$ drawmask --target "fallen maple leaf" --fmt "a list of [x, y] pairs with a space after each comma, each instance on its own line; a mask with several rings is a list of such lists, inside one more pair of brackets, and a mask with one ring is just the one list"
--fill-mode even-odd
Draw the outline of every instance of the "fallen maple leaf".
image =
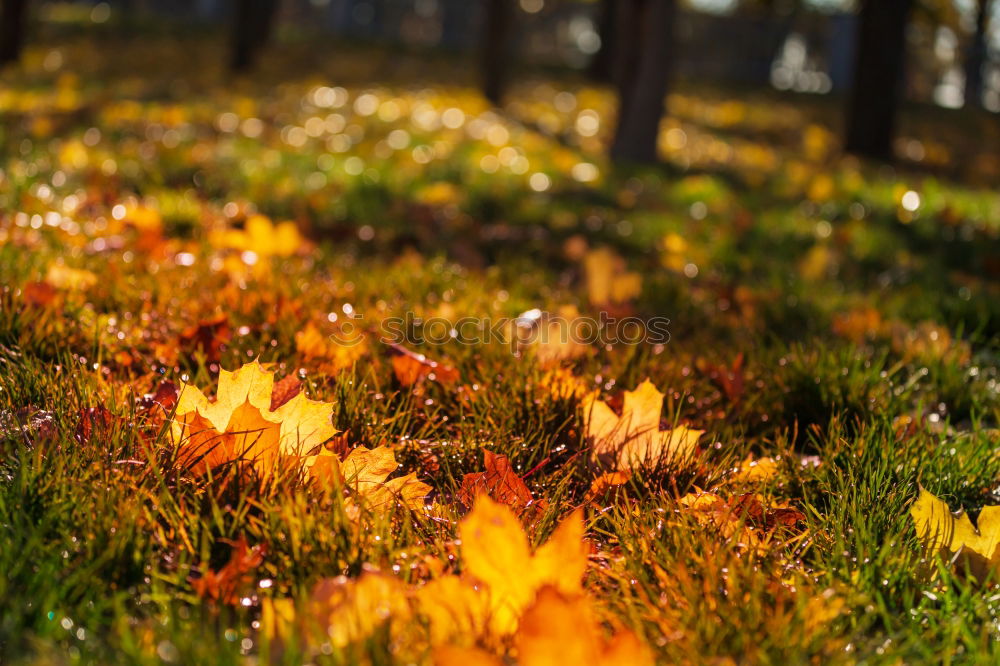
[[546, 371], [537, 384], [551, 398], [558, 400], [581, 399], [588, 393], [589, 388], [586, 382], [574, 375], [571, 369], [566, 367], [555, 367]]
[[[392, 449], [387, 446], [381, 446], [374, 449], [359, 447], [352, 450], [342, 463], [337, 455], [323, 448], [319, 454], [303, 457], [303, 466], [307, 474], [319, 484], [328, 487], [349, 489], [351, 502], [363, 504], [368, 509], [381, 512], [386, 511], [398, 504], [412, 510], [422, 508], [424, 499], [432, 490], [430, 486], [418, 480], [415, 473], [388, 480], [388, 476], [398, 468]], [[348, 510], [353, 510], [350, 504]]]
[[294, 641], [298, 650], [312, 653], [326, 643], [341, 648], [368, 637], [389, 619], [405, 619], [410, 612], [406, 588], [401, 581], [376, 571], [367, 571], [355, 580], [342, 577], [322, 579], [315, 584], [308, 599], [298, 608], [292, 599], [263, 599], [260, 630], [270, 644], [272, 655], [280, 655], [289, 642]]
[[605, 637], [604, 632], [590, 605], [585, 597], [568, 598], [550, 585], [540, 589], [534, 604], [523, 614], [516, 639], [518, 661], [521, 666], [553, 666], [561, 664], [586, 664], [594, 666], [651, 666], [654, 662], [651, 650], [631, 631], [620, 629], [609, 639]]
[[210, 235], [210, 242], [218, 248], [229, 248], [243, 252], [251, 252], [262, 258], [273, 256], [290, 256], [306, 244], [294, 222], [287, 221], [274, 224], [268, 217], [255, 213], [246, 220], [243, 230], [233, 229], [216, 232]]
[[638, 296], [642, 288], [642, 279], [640, 274], [626, 271], [625, 260], [609, 248], [603, 247], [587, 252], [583, 261], [588, 297], [592, 305], [604, 306], [624, 303]]
[[619, 489], [631, 480], [631, 472], [625, 471], [604, 472], [594, 480], [584, 498], [584, 502], [588, 504], [594, 504], [600, 499]]
[[530, 490], [521, 478], [515, 472], [506, 456], [484, 450], [485, 472], [465, 474], [457, 495], [460, 502], [467, 507], [472, 507], [477, 496], [484, 493], [494, 500], [510, 507], [521, 516], [530, 508], [536, 511], [545, 507], [545, 500], [535, 501]]
[[390, 343], [389, 347], [392, 355], [391, 361], [394, 373], [398, 381], [405, 387], [411, 387], [427, 379], [437, 381], [443, 384], [453, 383], [459, 379], [459, 375], [456, 369], [425, 357], [425, 355], [413, 352], [398, 344]]
[[221, 370], [215, 402], [210, 402], [200, 390], [188, 383], [182, 387], [171, 426], [171, 436], [178, 449], [178, 462], [198, 473], [226, 464], [242, 460], [249, 461], [261, 475], [269, 475], [284, 456], [300, 457], [316, 449], [337, 432], [331, 424], [332, 404], [307, 399], [301, 392], [272, 412], [271, 407], [274, 378], [255, 361], [234, 372]]
[[432, 636], [439, 640], [453, 633], [457, 625], [454, 618], [464, 618], [465, 625], [489, 631], [497, 636], [509, 635], [516, 630], [521, 615], [533, 602], [538, 590], [547, 584], [568, 595], [582, 593], [582, 577], [586, 571], [588, 547], [583, 540], [584, 527], [582, 510], [577, 510], [559, 525], [546, 543], [532, 553], [528, 540], [517, 517], [509, 507], [495, 502], [484, 495], [479, 495], [472, 510], [459, 526], [461, 552], [466, 574], [482, 586], [451, 576], [439, 578], [424, 586], [418, 593], [422, 609], [430, 621]]
[[756, 459], [748, 457], [739, 464], [739, 466], [731, 470], [728, 479], [735, 483], [763, 483], [772, 479], [778, 474], [779, 468], [779, 461], [771, 457], [763, 457]]
[[79, 411], [79, 417], [74, 435], [74, 439], [81, 444], [89, 444], [93, 437], [97, 436], [101, 439], [109, 439], [116, 426], [121, 427], [125, 420], [114, 415], [106, 408], [101, 405], [84, 409]]
[[154, 392], [142, 395], [137, 401], [139, 412], [146, 417], [151, 426], [160, 427], [169, 416], [177, 403], [179, 392], [175, 384], [167, 379], [159, 383]]
[[330, 336], [324, 335], [314, 323], [310, 322], [295, 335], [296, 348], [307, 362], [315, 362], [322, 373], [333, 374], [351, 367], [363, 356], [367, 353], [367, 342], [363, 335], [359, 333], [349, 340], [350, 344], [339, 343]]
[[934, 554], [945, 553], [956, 556], [980, 580], [984, 580], [1000, 561], [1000, 506], [987, 506], [982, 509], [975, 526], [965, 512], [952, 513], [946, 503], [920, 486], [920, 495], [911, 507], [910, 512], [919, 538], [927, 551]]
[[[654, 662], [651, 650], [631, 631], [619, 629], [611, 637], [607, 637], [588, 599], [580, 595], [568, 597], [551, 586], [544, 586], [539, 591], [534, 602], [523, 614], [515, 639], [517, 651], [517, 663], [523, 666], [558, 666], [564, 664], [585, 664], [597, 666], [651, 666]], [[438, 666], [502, 666], [505, 661], [481, 648], [444, 645], [434, 650], [434, 663]]]
[[794, 528], [798, 522], [805, 519], [805, 515], [796, 509], [785, 506], [769, 506], [759, 496], [749, 493], [736, 496], [727, 500], [718, 494], [709, 492], [694, 492], [680, 498], [679, 503], [686, 513], [694, 518], [701, 526], [711, 528], [727, 539], [735, 539], [744, 544], [754, 548], [764, 548], [775, 531]]
[[625, 391], [622, 415], [618, 417], [608, 404], [598, 399], [596, 392], [584, 398], [583, 405], [587, 442], [591, 449], [591, 462], [621, 470], [629, 470], [667, 460], [684, 460], [694, 453], [698, 440], [704, 431], [679, 426], [662, 432], [659, 428], [664, 395], [647, 379], [634, 391]]
[[716, 364], [700, 359], [697, 364], [698, 369], [709, 377], [722, 391], [730, 403], [735, 405], [741, 402], [745, 393], [744, 356], [742, 352], [737, 354], [730, 366], [723, 364]]
[[[543, 367], [553, 367], [565, 361], [575, 360], [593, 352], [593, 348], [574, 334], [579, 328], [577, 321], [582, 319], [576, 306], [569, 305], [560, 307], [553, 314], [534, 309], [521, 314], [514, 322], [513, 331], [516, 336], [518, 349], [531, 353], [538, 364]], [[583, 325], [591, 324], [588, 319]]]

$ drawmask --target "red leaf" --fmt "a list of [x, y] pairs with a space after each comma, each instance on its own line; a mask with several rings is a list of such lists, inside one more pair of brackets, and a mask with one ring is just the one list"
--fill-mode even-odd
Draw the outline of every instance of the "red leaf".
[[466, 474], [463, 478], [462, 485], [458, 493], [458, 499], [467, 507], [472, 507], [476, 496], [484, 493], [494, 500], [512, 507], [517, 513], [522, 514], [529, 508], [540, 509], [545, 506], [544, 500], [535, 501], [529, 488], [513, 469], [506, 456], [484, 450], [486, 472]]
[[393, 343], [388, 343], [392, 357], [391, 361], [396, 378], [404, 386], [413, 386], [427, 379], [435, 380], [443, 384], [453, 383], [459, 379], [459, 375], [456, 369], [430, 359], [424, 355], [416, 353], [400, 345]]

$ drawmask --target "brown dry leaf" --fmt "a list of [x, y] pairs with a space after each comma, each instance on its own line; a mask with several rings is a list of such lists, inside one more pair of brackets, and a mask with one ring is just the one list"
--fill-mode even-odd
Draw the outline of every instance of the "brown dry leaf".
[[95, 435], [100, 439], [108, 439], [116, 425], [124, 423], [123, 419], [114, 415], [106, 408], [102, 406], [98, 406], [80, 410], [77, 425], [74, 436], [76, 442], [87, 445]]
[[697, 364], [698, 369], [717, 385], [731, 404], [738, 405], [742, 400], [745, 393], [744, 356], [740, 351], [729, 366], [722, 364], [716, 364], [700, 359]]
[[619, 470], [631, 470], [646, 465], [654, 465], [663, 460], [682, 461], [691, 457], [696, 450], [697, 442], [704, 431], [681, 426], [665, 431], [660, 430], [660, 417], [664, 395], [647, 379], [634, 391], [625, 391], [622, 416], [617, 416], [608, 404], [598, 399], [596, 392], [584, 398], [583, 405], [587, 442], [591, 449], [591, 459], [593, 463]]
[[390, 343], [389, 346], [392, 356], [391, 360], [394, 373], [398, 381], [405, 387], [412, 387], [426, 380], [438, 381], [443, 384], [449, 384], [457, 381], [459, 377], [457, 370], [451, 367], [432, 360], [421, 354], [413, 352], [398, 344]]
[[262, 475], [267, 476], [287, 457], [298, 458], [318, 448], [337, 432], [331, 424], [332, 404], [309, 400], [301, 392], [275, 410], [270, 409], [274, 384], [273, 374], [266, 371], [255, 361], [234, 372], [224, 370], [220, 373], [216, 400], [212, 403], [194, 386], [186, 384], [182, 387], [171, 428], [171, 437], [178, 449], [178, 462], [199, 474], [228, 463], [247, 461]]
[[175, 384], [168, 380], [162, 380], [153, 393], [144, 394], [138, 401], [138, 406], [140, 410], [150, 421], [154, 425], [158, 426], [162, 424], [176, 406], [179, 395], [179, 391]]
[[971, 357], [971, 349], [967, 341], [954, 340], [948, 329], [931, 321], [925, 321], [913, 326], [901, 321], [892, 321], [887, 325], [891, 338], [892, 350], [907, 360], [936, 361], [945, 360], [961, 365], [966, 365]]
[[546, 504], [544, 499], [535, 501], [529, 488], [515, 472], [506, 456], [484, 450], [484, 462], [486, 471], [481, 473], [472, 473], [464, 475], [461, 487], [458, 492], [458, 500], [467, 507], [472, 507], [477, 496], [483, 493], [494, 500], [510, 507], [520, 516], [524, 516], [529, 510], [533, 513], [545, 508]]
[[252, 573], [263, 561], [267, 550], [266, 544], [260, 544], [250, 547], [242, 534], [236, 542], [228, 542], [233, 548], [229, 562], [217, 572], [207, 567], [200, 577], [190, 581], [199, 597], [230, 605], [239, 604], [241, 590], [245, 589], [253, 580]]

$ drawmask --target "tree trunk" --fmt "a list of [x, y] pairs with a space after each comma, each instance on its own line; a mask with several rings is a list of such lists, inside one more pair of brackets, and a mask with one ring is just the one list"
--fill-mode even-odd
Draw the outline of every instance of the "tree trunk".
[[0, 6], [0, 65], [18, 61], [24, 42], [24, 33], [26, 20], [27, 0], [2, 0], [2, 6]]
[[971, 107], [978, 108], [982, 107], [983, 81], [983, 68], [986, 58], [986, 31], [989, 19], [990, 0], [978, 0], [977, 7], [978, 11], [975, 30], [966, 58], [965, 69], [965, 105]]
[[269, 41], [279, 0], [235, 0], [235, 10], [233, 20], [232, 47], [230, 66], [231, 72], [238, 73], [249, 71], [254, 67], [259, 52]]
[[903, 86], [906, 45], [906, 31], [912, 0], [864, 0], [858, 19], [854, 73], [854, 79], [847, 110], [845, 150], [864, 157], [882, 160], [891, 160], [893, 156], [893, 143], [896, 115]]
[[600, 0], [596, 16], [596, 26], [600, 41], [600, 48], [594, 55], [588, 67], [587, 74], [591, 80], [601, 83], [609, 83], [614, 81], [614, 63], [616, 48], [616, 5], [614, 0]]
[[482, 89], [485, 96], [491, 103], [497, 106], [501, 104], [507, 83], [508, 63], [510, 51], [510, 35], [514, 17], [513, 0], [485, 0], [484, 35], [481, 57]]
[[619, 101], [618, 122], [610, 156], [616, 163], [652, 163], [657, 161], [657, 137], [670, 77], [676, 16], [676, 0], [617, 0], [618, 11], [615, 18], [617, 25], [616, 38], [618, 46], [615, 67]]

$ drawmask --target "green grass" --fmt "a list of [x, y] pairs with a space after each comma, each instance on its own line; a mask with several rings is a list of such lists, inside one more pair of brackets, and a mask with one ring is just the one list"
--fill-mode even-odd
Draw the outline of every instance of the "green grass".
[[[893, 173], [828, 154], [815, 160], [781, 132], [788, 120], [766, 95], [740, 100], [743, 120], [720, 128], [714, 111], [726, 92], [685, 88], [670, 98], [671, 121], [690, 138], [661, 168], [615, 172], [594, 146], [611, 128], [610, 94], [575, 81], [555, 81], [603, 116], [597, 138], [575, 133], [575, 112], [558, 112], [539, 83], [517, 88], [505, 113], [492, 113], [446, 62], [437, 64], [438, 83], [409, 58], [393, 64], [379, 51], [353, 50], [325, 60], [295, 47], [268, 60], [261, 75], [229, 85], [210, 56], [222, 46], [210, 38], [114, 42], [128, 57], [114, 57], [72, 31], [31, 47], [25, 67], [8, 72], [12, 94], [0, 99], [0, 411], [0, 654], [4, 663], [202, 663], [401, 662], [430, 660], [426, 639], [400, 648], [397, 623], [332, 654], [271, 653], [257, 625], [262, 597], [305, 599], [316, 580], [378, 568], [416, 586], [429, 579], [432, 560], [463, 567], [454, 542], [463, 510], [455, 496], [465, 474], [483, 471], [483, 449], [506, 455], [546, 507], [526, 529], [536, 545], [585, 498], [596, 473], [587, 463], [579, 395], [553, 394], [544, 366], [502, 344], [424, 346], [419, 350], [458, 369], [459, 382], [403, 386], [393, 375], [389, 348], [375, 341], [352, 369], [326, 372], [296, 349], [295, 333], [353, 309], [371, 329], [393, 316], [505, 317], [570, 305], [596, 317], [573, 245], [611, 246], [642, 279], [642, 293], [620, 308], [639, 317], [670, 317], [668, 344], [600, 347], [562, 364], [587, 388], [614, 399], [649, 377], [667, 396], [662, 421], [706, 430], [693, 462], [655, 464], [585, 513], [593, 554], [586, 584], [605, 616], [640, 634], [662, 663], [994, 663], [997, 593], [921, 551], [907, 510], [918, 484], [969, 512], [998, 501], [1000, 215], [995, 192], [941, 180], [918, 165]], [[427, 514], [402, 509], [352, 520], [342, 494], [309, 486], [293, 468], [271, 480], [223, 470], [207, 481], [175, 468], [171, 441], [141, 400], [165, 379], [213, 388], [219, 368], [233, 369], [255, 358], [303, 379], [310, 397], [333, 403], [333, 421], [352, 447], [391, 444], [402, 467], [433, 487]], [[732, 497], [748, 491], [804, 513], [800, 526], [754, 548], [681, 512], [677, 498], [697, 489]], [[293, 221], [312, 244], [257, 273], [219, 269], [240, 254], [219, 247], [210, 230], [243, 222], [227, 205]], [[191, 580], [225, 564], [238, 537], [268, 548], [241, 603], [226, 606], [199, 599]], [[498, 133], [531, 168], [484, 172], [482, 158], [502, 149], [461, 130], [413, 121], [415, 108], [438, 115], [453, 107]], [[97, 283], [43, 307], [29, 305], [27, 291], [59, 261], [97, 275]], [[342, 84], [352, 103], [367, 92], [400, 107], [374, 116], [312, 106], [315, 86]], [[133, 225], [114, 228], [114, 206], [139, 202], [161, 213], [163, 237], [150, 247]], [[292, 146], [281, 135], [337, 112], [356, 142], [336, 153], [331, 130]], [[225, 313], [231, 335], [216, 357], [180, 336], [217, 313]], [[776, 457], [779, 471], [761, 485], [736, 485], [727, 473], [749, 455]], [[727, 366], [744, 353], [743, 391], [728, 392], [710, 368]], [[227, 112], [262, 120], [259, 138], [222, 130]], [[78, 437], [82, 412], [100, 405], [115, 416]], [[541, 117], [558, 124], [562, 144], [525, 127]], [[694, 149], [699, 136], [729, 147], [728, 161]], [[581, 162], [598, 166], [597, 182], [579, 183], [570, 169]], [[827, 175], [835, 182], [829, 196], [810, 196], [809, 182]], [[900, 206], [899, 196], [911, 188], [923, 197], [915, 216]], [[406, 128], [409, 146], [386, 151], [389, 133]], [[879, 319], [856, 330], [843, 322], [868, 310]], [[64, 55], [59, 72], [40, 66], [52, 48]], [[442, 153], [423, 166], [412, 159], [417, 146]], [[532, 173], [545, 173], [552, 184], [541, 193], [528, 185]], [[755, 165], [758, 150], [773, 151], [774, 166]], [[806, 121], [796, 115], [791, 134], [799, 136]], [[906, 128], [930, 122], [915, 113]], [[366, 161], [357, 175], [348, 158]]]

